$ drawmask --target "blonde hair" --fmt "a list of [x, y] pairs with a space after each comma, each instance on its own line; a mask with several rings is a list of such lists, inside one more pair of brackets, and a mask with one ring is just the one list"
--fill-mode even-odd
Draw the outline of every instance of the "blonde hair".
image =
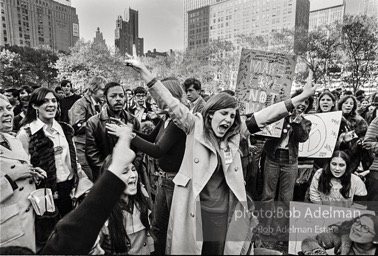
[[85, 91], [86, 91], [92, 94], [93, 93], [94, 93], [100, 89], [102, 84], [107, 84], [107, 80], [102, 76], [96, 76], [92, 78], [87, 85]]

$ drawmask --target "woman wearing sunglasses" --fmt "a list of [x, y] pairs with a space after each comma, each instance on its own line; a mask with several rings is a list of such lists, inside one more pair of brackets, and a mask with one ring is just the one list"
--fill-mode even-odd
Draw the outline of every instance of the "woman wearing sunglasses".
[[327, 232], [319, 234], [315, 237], [307, 238], [302, 241], [302, 254], [307, 255], [327, 255], [325, 250], [334, 248], [334, 253], [337, 255], [376, 255], [378, 254], [376, 242], [377, 241], [378, 223], [378, 219], [376, 216], [369, 214], [364, 214], [349, 221], [347, 221], [337, 224], [333, 224], [329, 226]]

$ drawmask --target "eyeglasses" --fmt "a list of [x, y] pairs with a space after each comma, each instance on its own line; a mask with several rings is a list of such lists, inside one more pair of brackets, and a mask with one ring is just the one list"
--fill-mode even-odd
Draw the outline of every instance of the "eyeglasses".
[[135, 97], [138, 98], [142, 98], [146, 96], [147, 95], [141, 94], [136, 94]]
[[354, 225], [359, 226], [360, 226], [360, 230], [364, 233], [370, 233], [374, 235], [376, 234], [371, 231], [370, 230], [368, 226], [362, 224], [360, 218], [357, 218], [354, 223]]

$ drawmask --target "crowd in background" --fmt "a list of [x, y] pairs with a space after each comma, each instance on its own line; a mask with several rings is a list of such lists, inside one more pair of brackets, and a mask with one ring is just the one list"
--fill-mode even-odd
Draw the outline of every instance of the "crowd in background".
[[[235, 91], [227, 90], [211, 96], [204, 94], [199, 79], [189, 78], [183, 82], [171, 77], [157, 81], [139, 61], [129, 61], [134, 69], [140, 73], [147, 86], [128, 89], [99, 75], [91, 79], [82, 95], [73, 94], [73, 84], [65, 79], [54, 90], [42, 87], [33, 90], [27, 86], [5, 89], [0, 97], [1, 220], [1, 254], [10, 253], [13, 248], [18, 254], [39, 253], [51, 253], [52, 240], [59, 245], [66, 236], [49, 235], [68, 232], [64, 225], [80, 225], [81, 219], [98, 213], [88, 212], [91, 207], [90, 194], [94, 195], [105, 182], [105, 175], [130, 147], [136, 154], [134, 161], [123, 162], [121, 179], [124, 183], [105, 217], [104, 224], [96, 218], [92, 234], [82, 239], [93, 244], [80, 251], [68, 250], [64, 252], [90, 254], [178, 254], [182, 253], [201, 254], [245, 254], [254, 249], [256, 253], [276, 254], [277, 246], [288, 246], [288, 232], [277, 231], [277, 227], [288, 226], [288, 218], [250, 218], [234, 223], [229, 218], [240, 209], [274, 211], [280, 207], [288, 211], [290, 201], [296, 201], [378, 211], [378, 91], [368, 96], [362, 89], [354, 93], [340, 90], [315, 92], [311, 85], [295, 92], [289, 99], [254, 114], [239, 115]], [[341, 110], [342, 116], [333, 153], [330, 158], [305, 158], [299, 156], [299, 144], [309, 140], [312, 124], [305, 116], [312, 113], [328, 113]], [[362, 251], [369, 254], [378, 253], [374, 244], [378, 231], [376, 217], [368, 215], [350, 223], [347, 229], [360, 234], [345, 238], [351, 245], [343, 252], [358, 254]], [[48, 218], [37, 218], [27, 197], [34, 189], [51, 188], [56, 208], [55, 215]], [[254, 134], [265, 126], [280, 119], [284, 120], [281, 138], [271, 138]], [[316, 239], [307, 239], [301, 248], [305, 254], [313, 254], [326, 248]], [[237, 239], [261, 242], [230, 245], [227, 239], [232, 235]], [[195, 225], [202, 227], [201, 244], [195, 238]], [[127, 137], [130, 141], [125, 149], [118, 145]], [[371, 238], [364, 240], [360, 237], [370, 232]], [[81, 243], [68, 238], [67, 243]], [[248, 228], [258, 231], [249, 233]]]

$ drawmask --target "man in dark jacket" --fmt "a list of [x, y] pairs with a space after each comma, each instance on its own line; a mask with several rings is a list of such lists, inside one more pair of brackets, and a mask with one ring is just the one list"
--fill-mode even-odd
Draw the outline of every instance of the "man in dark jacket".
[[[298, 153], [299, 143], [307, 141], [310, 133], [312, 123], [303, 117], [303, 114], [308, 112], [310, 108], [310, 100], [308, 99], [295, 108], [292, 115], [287, 116], [284, 120], [282, 133], [280, 138], [273, 138], [266, 141], [264, 146], [264, 150], [266, 157], [264, 168], [264, 175], [262, 199], [262, 206], [266, 213], [275, 211], [274, 202], [276, 195], [278, 195], [277, 204], [277, 211], [287, 210], [289, 202], [293, 200], [294, 187], [298, 172]], [[287, 227], [288, 219], [279, 216], [275, 219], [269, 218], [260, 222], [271, 231], [269, 235], [277, 236], [278, 239], [287, 241], [287, 232], [284, 231], [284, 227]]]
[[118, 123], [118, 120], [125, 124], [129, 123], [133, 125], [134, 130], [140, 130], [140, 125], [137, 119], [129, 113], [124, 110], [124, 107], [126, 99], [125, 93], [123, 88], [119, 83], [111, 82], [105, 85], [104, 93], [105, 99], [107, 104], [100, 113], [92, 117], [87, 121], [86, 136], [86, 143], [85, 152], [88, 163], [91, 168], [93, 177], [93, 181], [96, 181], [100, 175], [100, 170], [107, 156], [111, 154], [117, 141], [116, 137], [107, 133], [106, 128], [106, 123]]
[[75, 133], [74, 139], [77, 151], [78, 160], [89, 179], [93, 180], [92, 172], [88, 164], [85, 156], [86, 130], [87, 122], [89, 118], [101, 112], [102, 105], [104, 100], [104, 91], [106, 82], [105, 77], [97, 76], [92, 78], [88, 85], [86, 89], [86, 94], [80, 99], [75, 102], [69, 111], [69, 120], [71, 125], [74, 129]]
[[69, 123], [69, 119], [68, 112], [69, 110], [75, 102], [81, 98], [82, 97], [73, 93], [72, 85], [71, 81], [67, 80], [63, 80], [61, 83], [61, 87], [65, 93], [65, 97], [64, 98], [60, 100], [60, 107], [61, 111], [60, 115], [59, 120], [64, 122]]

